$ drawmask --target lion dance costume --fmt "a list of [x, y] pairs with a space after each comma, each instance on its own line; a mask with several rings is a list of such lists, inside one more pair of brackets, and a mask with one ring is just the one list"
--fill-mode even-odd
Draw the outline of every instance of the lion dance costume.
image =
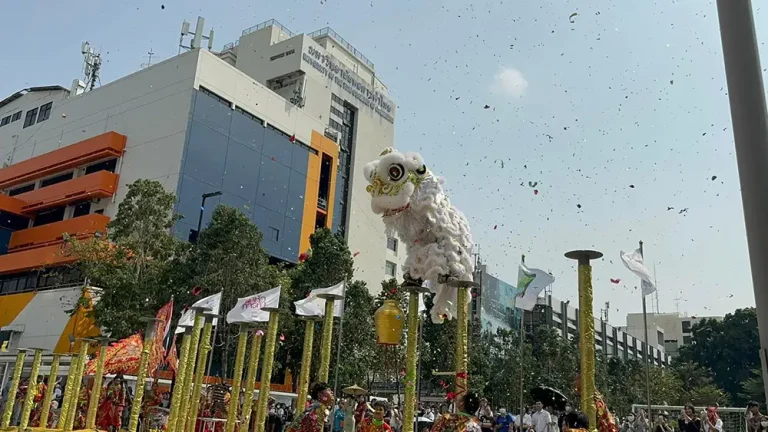
[[618, 432], [618, 428], [612, 415], [607, 408], [602, 396], [599, 392], [595, 392], [594, 396], [597, 418], [597, 430], [600, 432]]

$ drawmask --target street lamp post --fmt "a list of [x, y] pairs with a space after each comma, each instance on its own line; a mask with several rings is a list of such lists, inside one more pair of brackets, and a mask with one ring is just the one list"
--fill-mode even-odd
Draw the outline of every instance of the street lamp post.
[[195, 244], [196, 242], [201, 230], [202, 224], [203, 214], [204, 216], [205, 203], [208, 198], [210, 198], [223, 195], [221, 191], [213, 192], [202, 194], [202, 199], [199, 216], [196, 233], [195, 238]]

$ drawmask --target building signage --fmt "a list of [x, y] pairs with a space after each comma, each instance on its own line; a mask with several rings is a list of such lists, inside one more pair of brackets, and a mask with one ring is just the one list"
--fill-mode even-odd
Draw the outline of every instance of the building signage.
[[349, 69], [334, 57], [328, 54], [309, 46], [307, 52], [303, 53], [302, 60], [310, 64], [312, 67], [351, 94], [365, 105], [371, 108], [378, 114], [389, 122], [394, 123], [394, 103], [381, 93], [374, 90], [358, 75]]

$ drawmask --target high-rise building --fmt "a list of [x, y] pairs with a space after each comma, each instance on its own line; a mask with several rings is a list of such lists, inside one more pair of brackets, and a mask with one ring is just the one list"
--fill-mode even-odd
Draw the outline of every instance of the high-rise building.
[[[309, 34], [294, 34], [273, 19], [243, 32], [239, 40], [218, 53], [196, 48], [93, 89], [77, 79], [69, 90], [60, 86], [26, 88], [0, 101], [0, 270], [0, 341], [11, 338], [12, 346], [32, 346], [61, 351], [71, 337], [83, 336], [61, 305], [35, 292], [83, 286], [84, 278], [65, 267], [72, 259], [60, 253], [63, 232], [83, 238], [101, 234], [127, 192], [127, 185], [139, 179], [156, 180], [177, 196], [176, 212], [184, 217], [172, 229], [182, 239], [195, 238], [198, 223], [205, 227], [218, 203], [236, 207], [249, 217], [264, 234], [263, 246], [274, 259], [295, 263], [309, 247], [309, 236], [319, 227], [327, 227], [344, 235], [355, 258], [355, 277], [367, 282], [372, 293], [379, 292], [381, 279], [400, 276], [401, 253], [397, 239], [386, 237], [382, 220], [371, 212], [362, 166], [393, 144], [395, 108], [371, 61], [329, 27]], [[45, 334], [31, 332], [40, 316], [51, 317]]]
[[[649, 339], [649, 343], [654, 343], [662, 345], [669, 356], [676, 356], [680, 347], [691, 344], [692, 338], [692, 326], [704, 319], [722, 320], [722, 317], [685, 316], [678, 313], [647, 313], [647, 319]], [[640, 338], [643, 338], [644, 328], [644, 321], [642, 313], [632, 313], [627, 315], [627, 322], [626, 331]]]

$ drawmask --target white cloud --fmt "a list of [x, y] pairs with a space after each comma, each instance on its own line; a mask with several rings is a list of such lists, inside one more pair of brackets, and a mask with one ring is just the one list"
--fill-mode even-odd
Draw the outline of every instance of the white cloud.
[[514, 98], [519, 98], [524, 95], [528, 87], [528, 82], [523, 75], [518, 69], [511, 67], [502, 67], [499, 72], [495, 74], [492, 88], [495, 91]]

